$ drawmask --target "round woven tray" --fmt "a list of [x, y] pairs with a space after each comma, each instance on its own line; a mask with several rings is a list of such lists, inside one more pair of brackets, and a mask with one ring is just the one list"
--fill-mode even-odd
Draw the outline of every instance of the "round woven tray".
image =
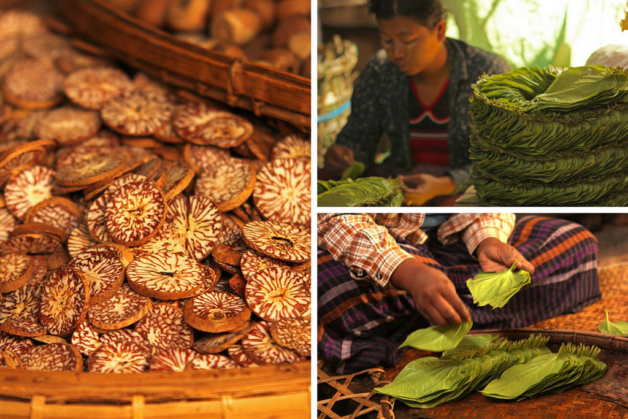
[[256, 64], [238, 61], [223, 54], [208, 50], [177, 38], [170, 34], [145, 24], [139, 20], [110, 6], [106, 0], [58, 0], [58, 4], [61, 14], [79, 36], [102, 47], [108, 54], [162, 81], [226, 103], [252, 111], [258, 116], [266, 116], [289, 122], [305, 130], [310, 130], [311, 100], [311, 83], [309, 79]]

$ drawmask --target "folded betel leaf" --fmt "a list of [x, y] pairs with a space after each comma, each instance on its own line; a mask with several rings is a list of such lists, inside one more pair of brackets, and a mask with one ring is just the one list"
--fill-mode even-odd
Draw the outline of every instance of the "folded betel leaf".
[[342, 174], [341, 179], [342, 181], [346, 180], [351, 179], [355, 180], [356, 179], [362, 175], [365, 169], [365, 165], [361, 162], [356, 161]]
[[509, 269], [499, 272], [481, 272], [472, 279], [467, 280], [467, 285], [470, 290], [476, 304], [480, 306], [489, 305], [494, 308], [501, 308], [524, 286], [531, 283], [531, 279], [530, 275], [527, 271], [521, 270], [515, 272], [516, 264], [516, 260]]
[[606, 314], [606, 319], [600, 324], [599, 329], [600, 332], [605, 334], [622, 337], [628, 337], [628, 322], [621, 321], [614, 323], [610, 322], [608, 311], [605, 310]]
[[417, 349], [434, 352], [440, 352], [454, 349], [461, 342], [464, 336], [472, 329], [473, 321], [463, 322], [459, 325], [447, 326], [432, 326], [424, 329], [420, 329], [410, 334], [400, 347], [410, 346]]
[[335, 182], [334, 186], [318, 195], [318, 205], [322, 207], [337, 207], [392, 206], [399, 206], [403, 200], [402, 186], [400, 181], [396, 179], [387, 179], [379, 177], [368, 177], [358, 179], [354, 181], [349, 180]]
[[498, 336], [486, 334], [487, 335], [465, 336], [455, 348], [447, 351], [443, 353], [443, 357], [451, 356], [453, 354], [461, 353], [461, 352], [483, 348], [495, 343], [503, 341], [503, 339]]

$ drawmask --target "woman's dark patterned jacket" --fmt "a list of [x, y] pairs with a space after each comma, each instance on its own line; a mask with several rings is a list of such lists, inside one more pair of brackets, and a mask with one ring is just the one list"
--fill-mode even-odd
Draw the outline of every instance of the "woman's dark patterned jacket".
[[[353, 150], [356, 161], [364, 162], [368, 166], [373, 164], [379, 141], [384, 133], [391, 142], [391, 155], [385, 162], [406, 170], [411, 167], [411, 156], [409, 134], [409, 111], [408, 107], [409, 87], [408, 77], [390, 60], [382, 50], [371, 59], [357, 80], [352, 98], [352, 112], [347, 123], [336, 139], [336, 144], [346, 146]], [[447, 38], [445, 42], [450, 66], [450, 84], [448, 89], [450, 114], [449, 131], [449, 149], [452, 167], [448, 174], [452, 176], [456, 184], [455, 194], [463, 192], [469, 185], [471, 163], [469, 157], [469, 144], [471, 117], [469, 110], [469, 99], [472, 94], [471, 85], [477, 81], [481, 75], [505, 73], [511, 69], [507, 62], [497, 55], [469, 45], [461, 41]]]

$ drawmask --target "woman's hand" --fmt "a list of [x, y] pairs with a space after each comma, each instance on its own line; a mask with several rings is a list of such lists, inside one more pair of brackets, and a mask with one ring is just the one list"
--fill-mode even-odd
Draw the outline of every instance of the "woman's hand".
[[437, 177], [427, 174], [418, 174], [414, 175], [399, 176], [399, 180], [407, 187], [404, 193], [404, 204], [414, 206], [420, 206], [432, 199], [439, 196], [451, 195], [455, 189], [455, 181], [449, 176]]
[[502, 242], [496, 238], [488, 238], [480, 243], [476, 250], [477, 257], [484, 272], [497, 272], [509, 269], [517, 259], [517, 268], [527, 271], [532, 275], [535, 270], [534, 266], [523, 257], [517, 249], [510, 245]]
[[464, 304], [456, 293], [455, 287], [445, 274], [437, 269], [425, 265], [414, 258], [410, 258], [401, 263], [394, 272], [390, 280], [391, 284], [396, 288], [409, 292], [412, 296], [418, 311], [433, 324], [441, 326], [459, 324], [463, 321], [470, 321], [471, 318]]
[[324, 167], [328, 174], [333, 177], [340, 177], [346, 169], [347, 170], [354, 162], [354, 155], [351, 149], [347, 147], [338, 145], [334, 145], [328, 149], [324, 157]]

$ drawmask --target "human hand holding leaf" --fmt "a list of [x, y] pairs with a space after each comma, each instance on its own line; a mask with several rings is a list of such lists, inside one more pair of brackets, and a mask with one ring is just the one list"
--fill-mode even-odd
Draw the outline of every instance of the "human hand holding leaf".
[[530, 275], [527, 271], [522, 270], [515, 272], [517, 262], [515, 261], [510, 268], [501, 272], [481, 272], [472, 279], [467, 280], [467, 285], [474, 299], [474, 303], [481, 306], [490, 305], [494, 308], [501, 308], [524, 286], [532, 282]]

